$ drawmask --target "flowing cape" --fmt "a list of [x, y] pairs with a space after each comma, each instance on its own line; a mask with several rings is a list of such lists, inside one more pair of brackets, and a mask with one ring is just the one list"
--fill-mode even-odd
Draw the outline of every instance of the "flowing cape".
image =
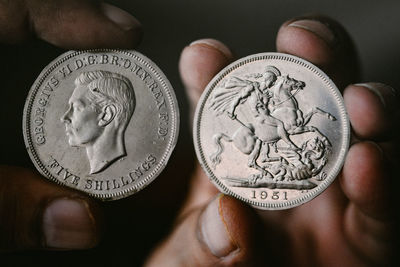
[[[231, 108], [233, 102], [237, 101], [241, 97], [241, 93], [244, 88], [252, 84], [252, 82], [250, 81], [243, 80], [239, 78], [235, 77], [230, 77], [232, 78], [227, 79], [225, 83], [221, 87], [217, 87], [214, 91], [212, 95], [212, 99], [210, 103], [210, 107], [216, 112], [216, 115], [220, 115]], [[243, 103], [245, 100], [243, 98]]]

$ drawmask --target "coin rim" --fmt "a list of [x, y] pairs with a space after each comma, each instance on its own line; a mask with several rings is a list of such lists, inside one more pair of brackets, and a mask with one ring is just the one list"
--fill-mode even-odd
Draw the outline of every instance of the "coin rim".
[[[300, 205], [312, 200], [324, 191], [335, 179], [342, 167], [349, 147], [350, 139], [350, 124], [347, 112], [345, 108], [343, 98], [339, 90], [330, 78], [320, 69], [311, 63], [299, 57], [283, 53], [267, 52], [265, 53], [260, 53], [244, 57], [232, 63], [223, 69], [209, 82], [201, 96], [196, 108], [194, 119], [193, 135], [196, 154], [201, 166], [209, 178], [217, 187], [221, 191], [249, 204], [254, 207], [266, 210], [279, 210], [292, 208]], [[230, 73], [236, 69], [248, 63], [262, 60], [278, 60], [285, 61], [299, 65], [306, 68], [321, 78], [332, 92], [335, 98], [339, 108], [341, 118], [343, 122], [343, 139], [338, 158], [336, 159], [336, 163], [332, 168], [326, 179], [319, 184], [316, 190], [312, 189], [307, 193], [302, 196], [286, 202], [278, 203], [260, 202], [251, 200], [241, 196], [231, 190], [219, 180], [208, 165], [201, 146], [200, 133], [201, 116], [207, 100], [216, 85]]]
[[[28, 153], [37, 170], [48, 179], [53, 181], [59, 184], [85, 193], [93, 197], [104, 201], [117, 200], [129, 196], [138, 192], [143, 189], [159, 176], [162, 171], [166, 166], [171, 155], [177, 143], [179, 132], [179, 128], [180, 118], [178, 102], [172, 86], [166, 76], [154, 62], [139, 52], [132, 50], [106, 49], [93, 49], [89, 50], [73, 50], [66, 52], [59, 56], [47, 65], [41, 72], [31, 87], [25, 102], [23, 113], [23, 119], [22, 123], [24, 140], [26, 147]], [[36, 152], [31, 135], [30, 117], [32, 108], [39, 90], [42, 84], [51, 73], [59, 66], [66, 61], [72, 58], [85, 53], [111, 53], [124, 54], [148, 68], [156, 78], [161, 85], [171, 105], [171, 134], [168, 143], [161, 159], [152, 172], [139, 182], [130, 187], [118, 192], [108, 193], [104, 194], [87, 192], [85, 190], [70, 186], [62, 182], [51, 174], [51, 173], [42, 162]]]

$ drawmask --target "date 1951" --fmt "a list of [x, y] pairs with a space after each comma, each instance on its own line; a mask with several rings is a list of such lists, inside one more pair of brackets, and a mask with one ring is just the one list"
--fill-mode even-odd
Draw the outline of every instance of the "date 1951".
[[288, 200], [287, 197], [287, 192], [285, 191], [273, 191], [269, 192], [265, 191], [260, 191], [252, 190], [251, 193], [251, 198], [254, 199], [258, 199], [265, 200], [269, 199], [276, 200]]

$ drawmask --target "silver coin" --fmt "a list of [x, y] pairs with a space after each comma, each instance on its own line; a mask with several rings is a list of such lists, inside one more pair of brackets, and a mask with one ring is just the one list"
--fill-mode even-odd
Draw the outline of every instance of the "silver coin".
[[309, 201], [325, 190], [334, 180], [341, 169], [348, 149], [350, 133], [349, 122], [341, 94], [332, 81], [319, 68], [304, 60], [294, 56], [278, 53], [263, 53], [249, 56], [241, 59], [224, 68], [208, 85], [202, 95], [196, 110], [194, 122], [194, 140], [197, 156], [204, 170], [220, 191], [235, 197], [257, 208], [274, 210], [291, 208]]
[[33, 163], [42, 175], [60, 184], [85, 192], [94, 197], [104, 200], [113, 200], [128, 196], [142, 189], [157, 177], [166, 165], [177, 141], [179, 125], [179, 115], [176, 97], [168, 80], [159, 68], [150, 60], [136, 51], [108, 50], [93, 50], [89, 51], [70, 51], [62, 55], [49, 64], [40, 74], [30, 91], [25, 104], [23, 120], [23, 129], [26, 146]]

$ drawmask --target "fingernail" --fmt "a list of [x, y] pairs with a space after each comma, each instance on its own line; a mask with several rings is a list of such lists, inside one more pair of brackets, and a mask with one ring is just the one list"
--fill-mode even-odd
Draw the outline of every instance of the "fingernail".
[[199, 227], [200, 229], [199, 234], [199, 238], [209, 249], [212, 254], [219, 258], [227, 256], [238, 249], [238, 248], [231, 236], [228, 228], [225, 222], [223, 215], [221, 211], [221, 201], [224, 196], [222, 193], [217, 198], [212, 201], [203, 212], [201, 216], [200, 221]]
[[306, 19], [303, 19], [292, 22], [287, 26], [294, 27], [295, 27], [303, 29], [313, 33], [319, 37], [323, 40], [329, 45], [333, 45], [335, 41], [335, 36], [334, 34], [329, 27], [321, 22], [316, 20]]
[[206, 46], [211, 47], [218, 50], [220, 52], [227, 58], [229, 59], [232, 58], [232, 53], [228, 47], [221, 42], [217, 40], [208, 38], [209, 39], [203, 39], [197, 40], [191, 43], [189, 46], [198, 45], [202, 45]]
[[391, 87], [382, 83], [370, 82], [368, 83], [363, 83], [353, 84], [356, 86], [364, 87], [368, 89], [376, 95], [380, 100], [384, 107], [388, 106], [387, 105], [385, 98], [382, 93], [383, 92], [384, 92], [388, 93], [388, 97], [396, 97], [396, 93], [394, 89]]
[[83, 249], [92, 248], [97, 242], [96, 233], [96, 229], [93, 217], [90, 211], [88, 203], [83, 200], [77, 199], [70, 199], [65, 198], [61, 199], [56, 199], [49, 203], [44, 212], [43, 217], [43, 230], [45, 246], [50, 248], [71, 249]]
[[130, 30], [140, 25], [140, 23], [137, 19], [127, 12], [113, 5], [112, 5], [105, 3], [101, 3], [101, 9], [104, 15], [119, 26], [121, 28], [126, 31]]

